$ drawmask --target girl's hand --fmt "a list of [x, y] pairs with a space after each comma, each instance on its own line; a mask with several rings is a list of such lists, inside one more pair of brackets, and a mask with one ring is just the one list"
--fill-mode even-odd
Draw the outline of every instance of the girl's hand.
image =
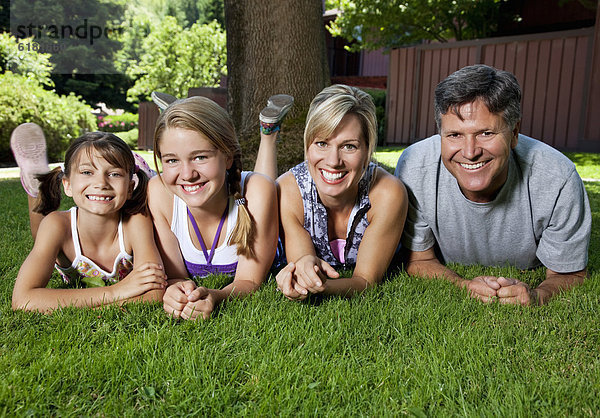
[[308, 290], [299, 285], [295, 278], [295, 271], [296, 267], [294, 263], [290, 263], [285, 267], [278, 273], [276, 277], [277, 285], [277, 289], [287, 298], [291, 300], [304, 300], [308, 294]]
[[305, 255], [295, 262], [296, 266], [295, 275], [298, 285], [312, 293], [322, 293], [325, 289], [325, 285], [328, 278], [338, 278], [339, 274], [333, 267], [323, 260], [313, 255]]
[[183, 280], [168, 286], [163, 297], [163, 308], [167, 314], [174, 318], [178, 318], [182, 317], [182, 313], [188, 302], [188, 296], [193, 292], [196, 287], [195, 281], [190, 280]]
[[112, 291], [113, 300], [118, 300], [127, 299], [139, 296], [152, 290], [161, 290], [167, 287], [166, 275], [162, 266], [156, 263], [151, 262], [147, 262], [135, 268], [123, 279], [110, 287]]
[[195, 320], [200, 316], [204, 319], [208, 319], [210, 316], [216, 305], [217, 291], [213, 289], [209, 289], [205, 287], [196, 287], [188, 296], [188, 302], [181, 313], [181, 318], [186, 319]]

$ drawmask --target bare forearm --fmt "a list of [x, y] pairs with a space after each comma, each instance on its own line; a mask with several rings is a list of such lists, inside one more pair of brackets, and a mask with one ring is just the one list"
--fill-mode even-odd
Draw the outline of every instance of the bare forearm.
[[405, 269], [408, 275], [429, 278], [436, 278], [448, 280], [456, 285], [460, 286], [464, 280], [464, 279], [452, 270], [442, 264], [437, 260], [421, 260], [419, 261], [414, 261], [406, 263]]
[[62, 289], [42, 288], [32, 289], [22, 294], [17, 294], [13, 295], [12, 306], [14, 310], [23, 310], [30, 311], [49, 312], [60, 307], [94, 307], [119, 302], [109, 287], [97, 287], [99, 288], [75, 289]]
[[261, 286], [250, 280], [240, 280], [233, 282], [221, 289], [214, 290], [215, 294], [215, 299], [216, 305], [226, 300], [233, 298], [239, 298], [247, 296], [256, 291]]
[[350, 278], [329, 279], [325, 283], [325, 289], [322, 294], [331, 295], [337, 295], [350, 297], [365, 290], [370, 287], [374, 287], [375, 283], [371, 283], [362, 277], [354, 276]]
[[159, 289], [157, 290], [152, 290], [145, 293], [139, 296], [127, 299], [121, 301], [121, 304], [129, 302], [143, 301], [144, 302], [162, 302], [165, 290]]
[[535, 289], [537, 295], [538, 303], [541, 305], [545, 304], [554, 295], [560, 292], [579, 285], [583, 283], [587, 274], [586, 270], [570, 274], [564, 274], [553, 272], [548, 272], [544, 281]]

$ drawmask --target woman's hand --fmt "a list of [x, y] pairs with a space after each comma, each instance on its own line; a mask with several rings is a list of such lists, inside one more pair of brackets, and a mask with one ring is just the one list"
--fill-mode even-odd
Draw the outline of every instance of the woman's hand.
[[300, 286], [297, 282], [294, 277], [295, 269], [296, 267], [294, 263], [290, 263], [280, 271], [276, 276], [277, 288], [284, 296], [290, 300], [303, 300], [307, 297], [308, 293], [307, 289]]
[[325, 291], [326, 282], [328, 278], [338, 278], [339, 274], [332, 266], [323, 260], [313, 255], [309, 254], [302, 257], [294, 263], [296, 266], [294, 275], [299, 286], [307, 290], [311, 293], [321, 293]]

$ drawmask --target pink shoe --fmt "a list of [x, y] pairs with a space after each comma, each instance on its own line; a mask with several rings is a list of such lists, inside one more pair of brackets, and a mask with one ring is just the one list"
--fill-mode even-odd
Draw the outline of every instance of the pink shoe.
[[23, 187], [28, 194], [33, 197], [37, 197], [40, 183], [35, 177], [38, 174], [44, 174], [50, 171], [46, 151], [46, 141], [42, 129], [36, 123], [24, 123], [15, 128], [11, 135], [11, 150], [20, 169], [20, 176]]

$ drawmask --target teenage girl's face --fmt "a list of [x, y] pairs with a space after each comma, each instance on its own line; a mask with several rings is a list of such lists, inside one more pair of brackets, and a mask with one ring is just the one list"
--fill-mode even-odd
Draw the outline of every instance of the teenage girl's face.
[[362, 135], [361, 125], [358, 117], [353, 114], [347, 114], [330, 137], [326, 138], [316, 138], [308, 148], [307, 153], [307, 159], [309, 171], [314, 181], [320, 196], [324, 203], [331, 198], [335, 201], [340, 199], [349, 200], [355, 199], [358, 192], [358, 184], [363, 173], [368, 157], [368, 146]]
[[66, 195], [72, 197], [77, 207], [81, 210], [100, 215], [118, 213], [132, 193], [134, 183], [129, 177], [127, 170], [110, 164], [97, 151], [92, 151], [91, 155], [85, 150], [81, 150], [72, 163], [69, 177], [63, 177], [63, 184]]
[[233, 160], [220, 151], [203, 135], [196, 131], [179, 128], [168, 128], [163, 133], [159, 144], [160, 158], [163, 170], [162, 177], [164, 182], [171, 191], [184, 200], [189, 207], [206, 207], [212, 204], [219, 205], [227, 197], [226, 170], [231, 168]]

